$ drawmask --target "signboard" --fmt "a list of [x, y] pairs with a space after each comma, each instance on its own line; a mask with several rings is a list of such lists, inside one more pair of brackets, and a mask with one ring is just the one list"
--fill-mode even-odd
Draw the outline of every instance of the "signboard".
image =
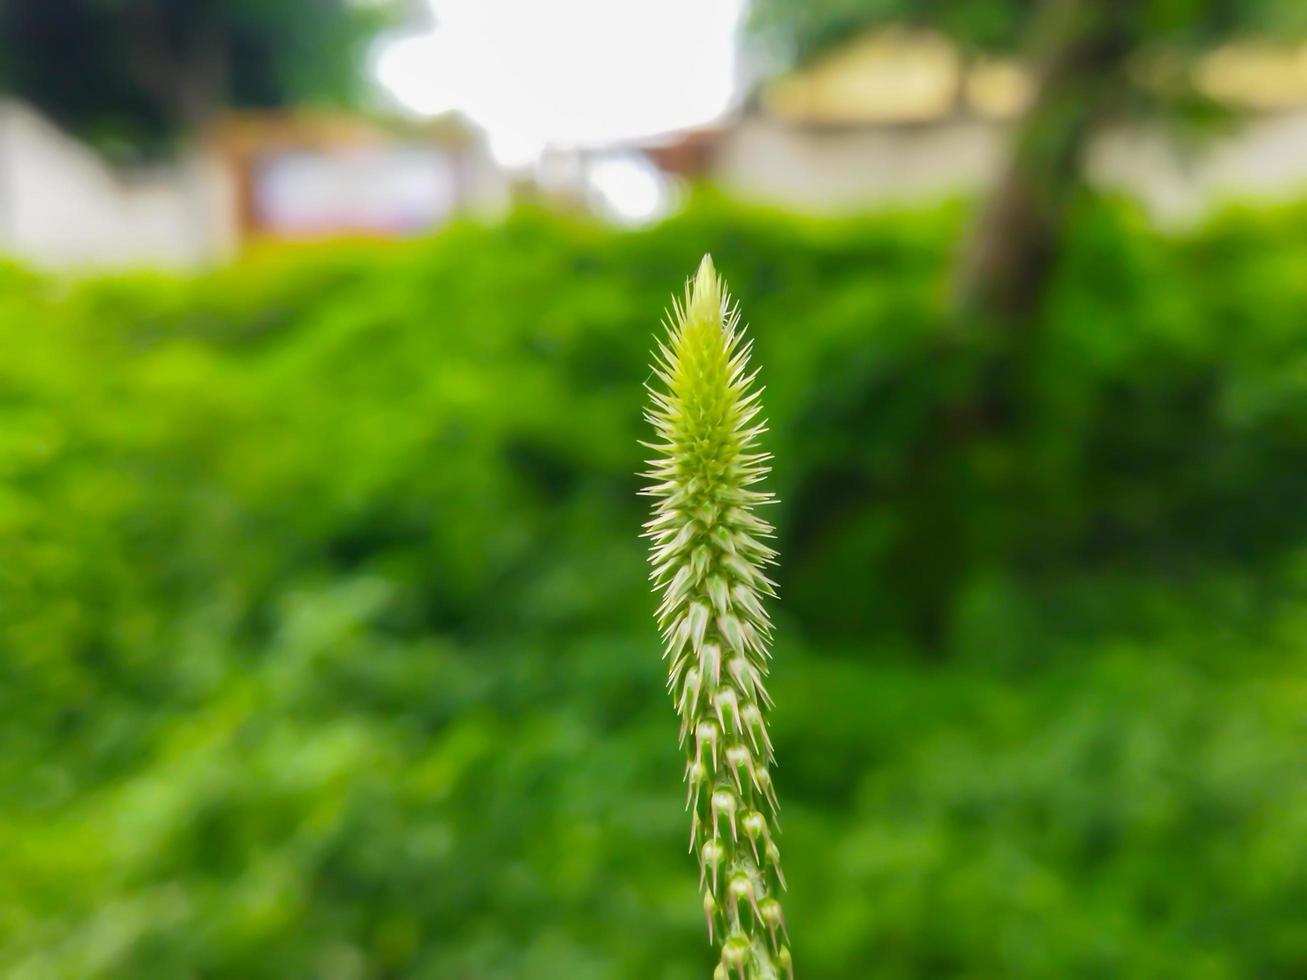
[[454, 209], [458, 201], [457, 160], [452, 154], [430, 146], [399, 145], [282, 149], [261, 154], [254, 160], [251, 177], [253, 222], [260, 233], [288, 237], [324, 236], [355, 233], [395, 235], [417, 233], [442, 222]]

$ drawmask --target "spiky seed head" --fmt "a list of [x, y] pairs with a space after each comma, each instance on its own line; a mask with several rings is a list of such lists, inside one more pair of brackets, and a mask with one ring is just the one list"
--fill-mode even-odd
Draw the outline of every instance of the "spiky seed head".
[[721, 963], [729, 967], [738, 968], [743, 966], [749, 952], [749, 939], [741, 933], [729, 937], [723, 946]]
[[715, 867], [720, 864], [725, 856], [725, 847], [718, 841], [709, 840], [704, 843], [702, 850], [702, 855], [704, 863], [710, 866]]
[[729, 894], [733, 903], [737, 904], [741, 902], [753, 903], [755, 899], [754, 889], [751, 879], [747, 874], [739, 873], [732, 877], [729, 887]]
[[687, 805], [691, 812], [691, 850], [698, 854], [709, 940], [720, 945], [714, 979], [767, 980], [793, 974], [778, 894], [783, 884], [776, 844], [776, 795], [768, 767], [773, 753], [763, 710], [771, 704], [764, 686], [772, 630], [763, 599], [775, 595], [775, 585], [764, 572], [777, 556], [765, 542], [773, 530], [756, 510], [773, 499], [757, 486], [768, 472], [768, 456], [756, 444], [765, 430], [747, 343], [735, 308], [707, 255], [668, 319], [666, 337], [658, 342], [647, 417], [655, 432], [646, 494], [656, 499], [644, 533], [650, 541], [651, 579], [661, 598], [657, 616], [663, 637], [673, 703], [681, 717], [681, 741], [686, 754]]

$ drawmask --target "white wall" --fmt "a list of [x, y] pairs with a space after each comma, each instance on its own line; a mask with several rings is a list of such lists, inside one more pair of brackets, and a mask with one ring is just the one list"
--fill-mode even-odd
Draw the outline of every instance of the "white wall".
[[1198, 136], [1182, 141], [1157, 129], [1123, 130], [1107, 134], [1093, 145], [1090, 156], [1091, 171], [1100, 183], [1138, 196], [1161, 223], [1180, 226], [1200, 219], [1215, 206], [1232, 201], [1274, 203], [1307, 197], [1307, 107], [1248, 119], [1235, 130], [1215, 136]]
[[109, 166], [91, 150], [54, 127], [41, 116], [17, 102], [0, 103], [0, 251], [51, 269], [129, 265], [192, 266], [218, 260], [231, 254], [236, 242], [234, 190], [220, 165], [197, 156], [126, 175]]
[[[913, 202], [983, 189], [1000, 171], [1007, 133], [1003, 125], [979, 120], [958, 120], [913, 126], [824, 129], [795, 127], [764, 116], [751, 116], [726, 132], [713, 161], [712, 176], [733, 191], [762, 201], [827, 213]], [[1249, 119], [1232, 131], [1181, 142], [1157, 128], [1123, 128], [1106, 134], [1090, 148], [1089, 172], [1100, 183], [1136, 196], [1160, 222], [1174, 226], [1199, 219], [1213, 207], [1228, 200], [1280, 201], [1307, 196], [1307, 108]]]
[[902, 204], [973, 190], [985, 184], [997, 171], [1003, 154], [1003, 133], [996, 127], [981, 121], [954, 121], [912, 126], [829, 129], [793, 126], [765, 116], [748, 116], [726, 132], [713, 158], [712, 176], [734, 192], [765, 201], [820, 212], [837, 212], [857, 208]]

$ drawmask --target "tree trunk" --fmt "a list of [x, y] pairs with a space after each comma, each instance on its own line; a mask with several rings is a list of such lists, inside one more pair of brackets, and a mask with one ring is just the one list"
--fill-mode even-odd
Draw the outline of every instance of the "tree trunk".
[[1133, 45], [1128, 17], [1133, 0], [1046, 0], [1032, 37], [1034, 99], [1015, 131], [1007, 165], [960, 255], [955, 297], [960, 312], [1015, 325], [1027, 324], [1036, 312], [1063, 238], [1065, 214], [1074, 190], [1082, 181], [1084, 147], [1118, 94]]
[[965, 584], [982, 564], [1004, 561], [1009, 543], [994, 539], [993, 527], [1018, 501], [1038, 492], [1028, 471], [986, 476], [974, 454], [990, 440], [1019, 450], [1023, 431], [1039, 412], [1031, 367], [1040, 337], [1034, 328], [1048, 281], [1063, 241], [1067, 211], [1082, 180], [1084, 148], [1117, 97], [1133, 45], [1128, 8], [1138, 0], [1044, 0], [1030, 40], [1034, 99], [1014, 131], [1006, 166], [962, 248], [954, 282], [956, 311], [965, 319], [1010, 328], [980, 351], [960, 334], [942, 335], [937, 371], [975, 375], [965, 388], [939, 404], [911, 468], [909, 482], [925, 500], [935, 501], [904, 534], [920, 552], [921, 542], [947, 542], [947, 554], [932, 554], [932, 587], [921, 591], [915, 635], [925, 650], [941, 656], [951, 643], [957, 603]]

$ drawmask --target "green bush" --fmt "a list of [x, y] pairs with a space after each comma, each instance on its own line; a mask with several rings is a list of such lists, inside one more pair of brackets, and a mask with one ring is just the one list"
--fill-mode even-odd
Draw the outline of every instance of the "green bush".
[[1118, 206], [1085, 209], [1033, 346], [946, 318], [946, 267], [961, 214], [955, 209], [836, 222], [803, 221], [705, 199], [663, 226], [625, 234], [526, 212], [497, 227], [459, 225], [426, 242], [272, 252], [198, 279], [140, 275], [72, 283], [0, 269], [0, 918], [0, 974], [21, 978], [704, 977], [711, 966], [675, 793], [682, 771], [650, 618], [636, 491], [651, 318], [706, 249], [746, 303], [767, 388], [781, 556], [775, 728], [794, 951], [806, 977], [1300, 977], [1307, 960], [1307, 784], [1300, 778], [1307, 700], [1307, 208], [1229, 215], [1186, 237], [1163, 237]]

